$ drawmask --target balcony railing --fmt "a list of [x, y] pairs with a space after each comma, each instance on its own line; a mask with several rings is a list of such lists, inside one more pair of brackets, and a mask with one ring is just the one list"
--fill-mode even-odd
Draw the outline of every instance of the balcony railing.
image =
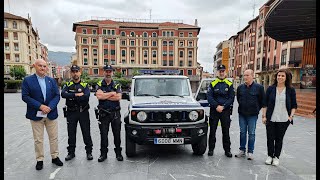
[[260, 70], [260, 65], [257, 65], [257, 66], [256, 70]]
[[268, 71], [269, 69], [269, 67], [267, 66], [262, 66], [262, 71]]

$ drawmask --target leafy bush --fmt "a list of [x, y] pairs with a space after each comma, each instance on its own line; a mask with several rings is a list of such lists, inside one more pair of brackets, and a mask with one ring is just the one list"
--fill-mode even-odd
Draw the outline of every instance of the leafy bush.
[[26, 72], [24, 67], [22, 66], [16, 66], [16, 65], [10, 68], [10, 76], [14, 77], [16, 80], [21, 80], [26, 76]]
[[9, 89], [21, 89], [22, 81], [23, 80], [4, 80], [5, 85], [6, 83], [6, 88]]

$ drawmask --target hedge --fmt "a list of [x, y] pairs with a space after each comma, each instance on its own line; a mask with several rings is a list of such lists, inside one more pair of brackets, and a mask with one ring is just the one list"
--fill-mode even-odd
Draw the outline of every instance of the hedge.
[[7, 90], [8, 89], [21, 89], [22, 81], [23, 80], [4, 80], [4, 84]]

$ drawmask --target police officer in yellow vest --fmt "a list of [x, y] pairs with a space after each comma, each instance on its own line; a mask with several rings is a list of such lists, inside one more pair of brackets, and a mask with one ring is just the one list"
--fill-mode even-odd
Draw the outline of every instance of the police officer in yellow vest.
[[208, 101], [210, 105], [210, 117], [209, 121], [210, 125], [209, 148], [208, 155], [212, 157], [215, 146], [216, 138], [216, 130], [218, 125], [219, 119], [222, 127], [222, 137], [224, 151], [226, 156], [232, 158], [231, 148], [231, 144], [230, 140], [229, 131], [231, 121], [230, 116], [230, 108], [233, 104], [235, 95], [233, 86], [232, 82], [226, 79], [226, 74], [225, 69], [226, 69], [224, 65], [220, 65], [217, 67], [218, 73], [218, 78], [211, 82], [208, 88], [207, 97]]
[[107, 65], [103, 68], [104, 70], [104, 74], [105, 78], [97, 83], [98, 87], [95, 95], [99, 101], [98, 107], [99, 111], [99, 115], [98, 119], [101, 138], [101, 149], [100, 147], [101, 154], [99, 158], [98, 157], [98, 162], [103, 162], [107, 158], [108, 148], [108, 134], [110, 123], [113, 132], [115, 148], [114, 149], [116, 156], [117, 161], [123, 161], [123, 157], [121, 154], [121, 137], [120, 139], [121, 125], [120, 102], [122, 95], [120, 84], [116, 83], [112, 78], [113, 73], [113, 69], [111, 65]]
[[66, 83], [62, 90], [61, 94], [62, 98], [66, 98], [66, 106], [64, 109], [65, 117], [67, 118], [68, 140], [68, 154], [65, 158], [66, 161], [72, 160], [75, 156], [76, 138], [77, 124], [79, 120], [79, 122], [83, 137], [85, 145], [85, 149], [87, 154], [87, 160], [93, 160], [92, 151], [92, 145], [93, 147], [90, 131], [90, 121], [88, 109], [89, 109], [89, 101], [90, 91], [87, 83], [81, 81], [80, 76], [81, 74], [79, 66], [73, 64], [70, 70], [71, 70], [72, 81]]

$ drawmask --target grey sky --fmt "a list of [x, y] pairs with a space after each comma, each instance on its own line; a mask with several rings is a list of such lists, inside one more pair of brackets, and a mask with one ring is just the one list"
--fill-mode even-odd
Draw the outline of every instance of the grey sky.
[[[198, 61], [203, 67], [212, 74], [213, 56], [216, 50], [216, 46], [219, 42], [229, 38], [247, 25], [248, 21], [252, 19], [254, 1], [255, 1], [255, 16], [257, 16], [259, 9], [267, 0], [117, 0], [29, 0], [4, 0], [4, 8], [5, 12], [9, 12], [9, 1], [10, 1], [10, 13], [27, 18], [28, 12], [31, 17], [34, 28], [38, 29], [41, 43], [47, 45], [48, 49], [52, 51], [60, 51], [75, 52], [75, 34], [72, 30], [72, 24], [75, 22], [90, 20], [92, 16], [101, 17], [130, 18], [149, 19], [149, 10], [152, 9], [152, 19], [179, 19], [188, 24], [194, 24], [194, 20], [198, 18], [198, 24], [201, 28], [199, 37]], [[240, 29], [238, 29], [239, 21], [240, 17]]]

